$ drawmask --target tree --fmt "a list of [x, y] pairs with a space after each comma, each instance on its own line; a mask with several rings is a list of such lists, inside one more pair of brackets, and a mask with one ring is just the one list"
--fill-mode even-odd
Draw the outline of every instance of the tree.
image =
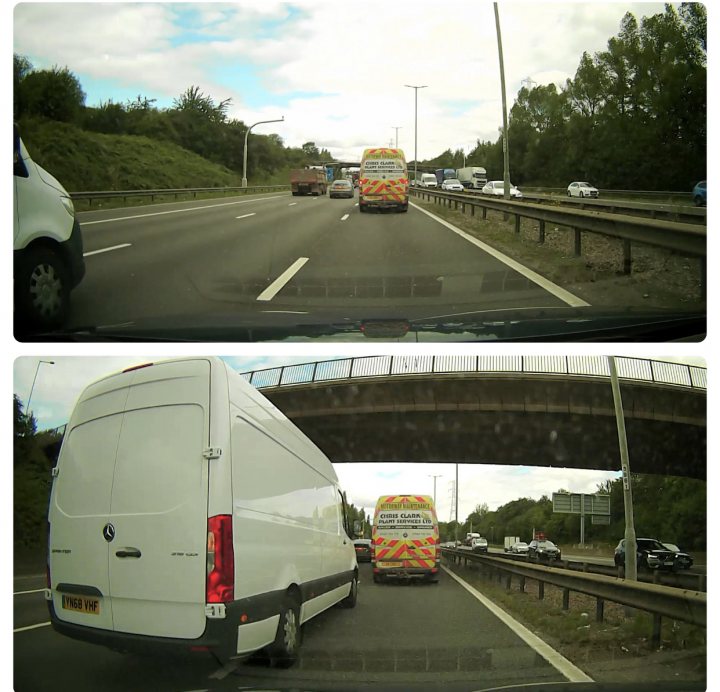
[[18, 91], [18, 103], [19, 111], [18, 116], [29, 115], [41, 116], [53, 120], [70, 123], [78, 121], [82, 112], [86, 97], [76, 76], [66, 68], [54, 67], [50, 70], [31, 71], [20, 81]]
[[23, 403], [17, 395], [13, 395], [13, 422], [14, 438], [16, 441], [22, 439], [27, 439], [36, 433], [36, 422], [32, 414], [29, 415], [23, 412]]
[[303, 153], [307, 159], [309, 163], [315, 163], [319, 162], [320, 158], [320, 153], [314, 142], [308, 142], [303, 144], [301, 148]]

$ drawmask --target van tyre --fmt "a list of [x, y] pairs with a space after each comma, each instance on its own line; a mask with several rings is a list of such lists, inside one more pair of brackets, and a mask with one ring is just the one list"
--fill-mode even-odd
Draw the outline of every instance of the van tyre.
[[300, 609], [296, 601], [288, 597], [282, 606], [275, 641], [268, 648], [268, 653], [272, 667], [281, 668], [289, 668], [296, 662], [301, 641], [300, 614]]
[[350, 609], [355, 607], [357, 602], [358, 588], [358, 578], [356, 573], [353, 578], [349, 595], [340, 602], [340, 607]]
[[66, 318], [69, 309], [70, 287], [69, 273], [64, 262], [58, 254], [50, 248], [41, 247], [30, 251], [21, 261], [15, 276], [15, 306], [18, 320], [34, 328], [47, 329], [61, 326]]

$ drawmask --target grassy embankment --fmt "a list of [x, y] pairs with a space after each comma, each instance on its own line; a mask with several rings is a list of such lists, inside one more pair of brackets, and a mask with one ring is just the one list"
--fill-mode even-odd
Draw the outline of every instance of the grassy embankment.
[[[239, 187], [242, 180], [241, 174], [211, 162], [177, 145], [140, 136], [126, 135], [109, 135], [86, 131], [69, 124], [28, 119], [19, 124], [22, 138], [32, 158], [61, 182], [69, 192], [198, 188], [205, 187]], [[151, 199], [135, 197], [128, 200], [112, 199], [92, 202], [92, 206], [86, 201], [76, 201], [75, 206], [77, 210], [134, 206], [151, 203]], [[248, 186], [288, 184], [288, 171], [280, 171], [257, 180], [249, 170]], [[225, 196], [223, 192], [198, 194], [198, 198]], [[175, 197], [170, 195], [165, 198], [157, 196], [153, 202], [172, 201]]]

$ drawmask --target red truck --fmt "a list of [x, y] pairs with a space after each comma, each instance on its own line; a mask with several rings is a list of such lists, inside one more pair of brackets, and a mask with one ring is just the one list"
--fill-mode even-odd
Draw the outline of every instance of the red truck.
[[309, 194], [316, 195], [325, 195], [327, 188], [327, 177], [324, 169], [316, 168], [308, 168], [304, 169], [295, 169], [290, 171], [290, 183], [293, 196]]

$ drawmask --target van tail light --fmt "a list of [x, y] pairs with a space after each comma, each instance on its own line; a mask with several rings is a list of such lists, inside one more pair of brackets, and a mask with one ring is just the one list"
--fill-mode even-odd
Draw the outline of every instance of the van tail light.
[[234, 554], [231, 515], [217, 515], [208, 519], [207, 548], [207, 560], [206, 603], [221, 603], [234, 600]]

